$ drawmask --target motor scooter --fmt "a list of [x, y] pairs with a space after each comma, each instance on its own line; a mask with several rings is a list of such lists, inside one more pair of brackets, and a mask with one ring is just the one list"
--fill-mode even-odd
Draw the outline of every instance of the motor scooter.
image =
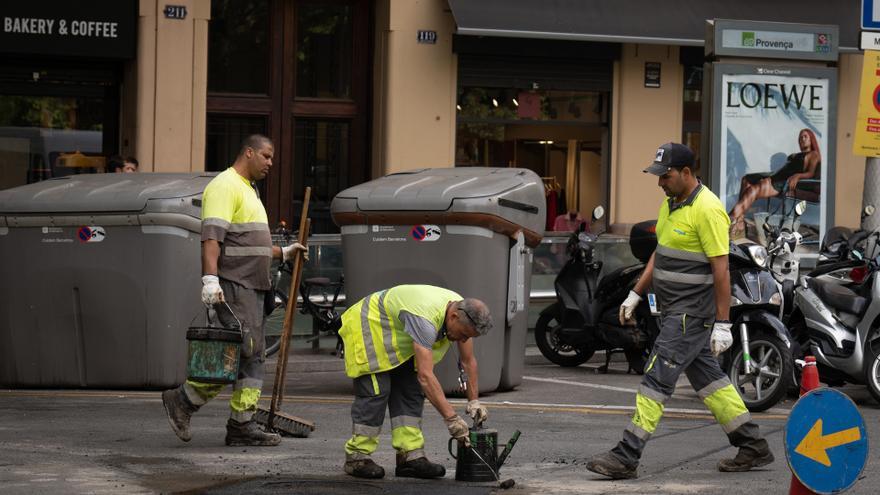
[[[800, 350], [799, 357], [808, 352], [815, 356], [820, 376], [825, 383], [835, 387], [846, 383], [865, 384], [874, 398], [880, 402], [880, 277], [877, 272], [880, 267], [880, 255], [867, 260], [858, 248], [852, 248], [846, 260], [833, 264], [837, 268], [830, 271], [818, 270], [804, 276], [795, 289], [792, 310], [787, 322]], [[880, 232], [875, 231], [867, 234], [865, 241], [876, 246], [880, 240]], [[848, 261], [853, 262], [853, 266], [836, 266]]]
[[[624, 352], [631, 372], [642, 373], [647, 355], [660, 329], [651, 314], [648, 298], [644, 298], [636, 311], [636, 326], [620, 325], [619, 320], [619, 307], [633, 288], [656, 244], [656, 237], [652, 229], [648, 236], [653, 236], [653, 246], [643, 250], [643, 245], [652, 243], [635, 244], [631, 236], [631, 249], [635, 246], [634, 254], [641, 262], [619, 268], [601, 276], [603, 262], [595, 258], [595, 246], [598, 236], [581, 230], [572, 234], [566, 248], [569, 258], [554, 281], [557, 301], [542, 311], [535, 327], [536, 343], [542, 354], [553, 363], [563, 366], [577, 366], [589, 360], [597, 350], [605, 350], [606, 360], [602, 370], [606, 372], [613, 352]], [[594, 221], [602, 218], [604, 211], [600, 205], [593, 212]]]
[[791, 335], [781, 320], [783, 312], [783, 295], [782, 284], [777, 281], [769, 268], [771, 259], [765, 247], [755, 243], [746, 242], [737, 244], [731, 243], [728, 257], [731, 287], [730, 319], [732, 323], [733, 344], [720, 358], [721, 364], [749, 410], [754, 412], [763, 411], [778, 403], [784, 396], [790, 384], [794, 382], [794, 364]]

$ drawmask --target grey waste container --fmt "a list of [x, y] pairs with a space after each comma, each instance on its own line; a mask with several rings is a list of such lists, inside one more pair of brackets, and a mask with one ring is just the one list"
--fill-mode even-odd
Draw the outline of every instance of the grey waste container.
[[198, 293], [200, 285], [200, 195], [212, 176], [203, 174], [94, 174], [67, 176], [0, 192], [0, 285], [0, 385], [12, 387], [63, 387], [160, 388], [180, 383], [185, 379], [186, 329], [202, 307]]
[[[541, 178], [527, 169], [474, 167], [425, 169], [393, 174], [342, 191], [333, 199], [331, 210], [334, 221], [341, 227], [346, 298], [350, 305], [372, 292], [400, 284], [417, 283], [436, 285], [451, 289], [466, 297], [476, 297], [488, 303], [496, 327], [487, 335], [476, 339], [475, 345], [479, 366], [480, 391], [508, 390], [521, 383], [527, 327], [527, 317], [532, 251], [540, 242], [545, 220], [545, 196]], [[448, 393], [457, 387], [457, 350], [453, 347], [436, 370], [439, 380]]]

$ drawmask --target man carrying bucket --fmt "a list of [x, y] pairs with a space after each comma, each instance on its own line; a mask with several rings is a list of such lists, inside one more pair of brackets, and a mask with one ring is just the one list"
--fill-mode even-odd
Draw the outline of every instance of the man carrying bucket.
[[468, 445], [469, 427], [447, 401], [440, 384], [433, 372], [433, 366], [442, 359], [452, 342], [456, 341], [462, 365], [467, 374], [467, 413], [480, 425], [489, 415], [478, 399], [478, 369], [471, 339], [486, 334], [493, 324], [488, 307], [479, 299], [465, 298], [450, 290], [427, 285], [402, 285], [374, 293], [357, 302], [343, 313], [340, 334], [344, 341], [346, 374], [354, 380], [355, 398], [351, 410], [354, 433], [345, 445], [346, 455], [345, 472], [357, 478], [384, 478], [385, 470], [370, 458], [378, 446], [378, 440], [387, 407], [391, 417], [392, 445], [397, 451], [395, 476], [400, 477], [437, 478], [446, 475], [444, 466], [431, 462], [425, 457], [421, 421], [425, 396], [443, 417], [451, 437]]
[[[254, 186], [255, 181], [265, 178], [272, 164], [274, 148], [270, 139], [261, 135], [252, 135], [245, 139], [233, 165], [215, 177], [204, 190], [202, 201], [202, 302], [210, 309], [214, 309], [221, 324], [226, 328], [241, 325], [242, 339], [238, 377], [234, 383], [225, 443], [230, 446], [274, 446], [280, 443], [280, 435], [263, 431], [252, 418], [261, 393], [264, 363], [263, 308], [264, 299], [271, 286], [269, 270], [272, 257], [288, 261], [296, 250], [307, 251], [299, 242], [282, 248], [273, 246], [266, 212]], [[187, 380], [183, 385], [163, 392], [162, 399], [171, 427], [181, 440], [190, 441], [189, 426], [191, 415], [219, 393], [225, 385]]]

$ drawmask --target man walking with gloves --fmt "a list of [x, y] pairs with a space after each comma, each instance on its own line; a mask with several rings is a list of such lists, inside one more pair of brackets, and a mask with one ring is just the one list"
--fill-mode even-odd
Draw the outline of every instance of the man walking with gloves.
[[[280, 435], [263, 431], [252, 418], [261, 394], [264, 360], [263, 310], [265, 297], [271, 288], [269, 269], [272, 258], [287, 260], [293, 257], [296, 250], [307, 252], [305, 247], [297, 243], [282, 248], [273, 246], [265, 209], [253, 183], [266, 177], [271, 166], [274, 150], [271, 140], [263, 135], [253, 135], [245, 139], [234, 164], [215, 177], [204, 190], [202, 201], [202, 302], [213, 311], [224, 327], [235, 327], [240, 323], [243, 337], [238, 377], [233, 387], [225, 444], [232, 446], [271, 446], [280, 444]], [[192, 414], [220, 393], [224, 385], [187, 380], [182, 386], [163, 392], [162, 397], [170, 425], [182, 441], [190, 441], [189, 423]]]
[[640, 279], [620, 308], [620, 324], [633, 320], [633, 312], [650, 286], [656, 294], [662, 317], [660, 333], [655, 343], [636, 397], [636, 410], [619, 443], [611, 451], [594, 456], [586, 465], [588, 470], [616, 479], [636, 478], [639, 461], [645, 446], [661, 419], [665, 402], [671, 397], [680, 374], [684, 372], [692, 385], [728, 436], [730, 443], [740, 449], [734, 458], [721, 460], [717, 467], [721, 472], [745, 471], [774, 462], [774, 458], [738, 393], [722, 370], [716, 357], [732, 345], [731, 324], [729, 320], [730, 288], [728, 265], [729, 239], [729, 218], [720, 200], [694, 176], [694, 154], [687, 146], [668, 142], [657, 150], [654, 161], [644, 172], [659, 176], [658, 184], [669, 198], [661, 205], [656, 228], [658, 244]]
[[472, 339], [487, 333], [492, 325], [488, 307], [479, 299], [463, 298], [453, 291], [428, 285], [403, 285], [373, 293], [357, 302], [343, 313], [340, 334], [344, 341], [346, 374], [354, 380], [355, 398], [351, 408], [353, 434], [345, 445], [346, 459], [343, 470], [354, 477], [378, 479], [384, 477], [385, 470], [371, 459], [371, 455], [377, 448], [386, 408], [390, 413], [392, 445], [397, 451], [395, 475], [399, 477], [435, 478], [445, 476], [445, 467], [426, 459], [421, 424], [424, 401], [426, 397], [442, 417], [452, 437], [469, 445], [469, 427], [447, 401], [432, 368], [444, 357], [452, 342], [456, 342], [462, 366], [468, 375], [467, 390], [468, 402], [466, 411], [478, 425], [487, 419], [488, 413], [478, 400], [478, 372]]

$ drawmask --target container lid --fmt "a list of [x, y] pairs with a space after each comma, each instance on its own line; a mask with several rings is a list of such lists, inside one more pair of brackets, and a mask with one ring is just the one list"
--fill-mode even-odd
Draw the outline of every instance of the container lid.
[[75, 175], [52, 179], [0, 191], [0, 215], [9, 214], [74, 214], [78, 212], [140, 212], [145, 209], [149, 200], [183, 198], [200, 194], [216, 173], [145, 173], [123, 174], [106, 173]]
[[357, 200], [357, 206], [360, 211], [416, 210], [421, 211], [445, 211], [452, 207], [453, 200], [462, 199], [499, 196], [534, 179], [535, 175], [526, 169], [475, 167], [422, 169], [396, 173], [346, 189], [338, 194], [336, 198], [352, 198]]

